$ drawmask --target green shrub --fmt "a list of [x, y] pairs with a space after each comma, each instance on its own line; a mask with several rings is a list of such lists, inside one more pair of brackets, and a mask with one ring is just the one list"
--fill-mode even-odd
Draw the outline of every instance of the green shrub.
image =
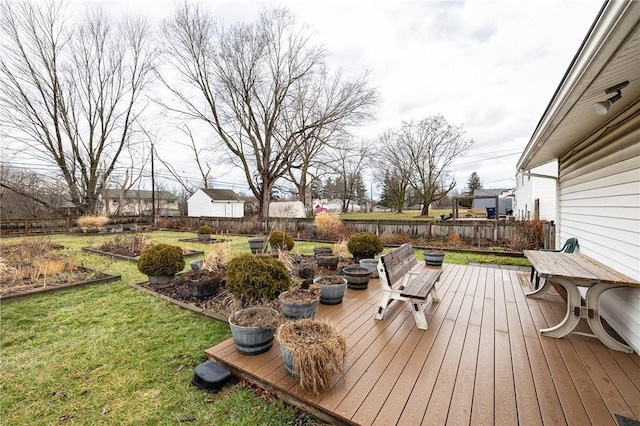
[[294, 246], [295, 243], [291, 237], [283, 231], [279, 231], [275, 230], [276, 231], [272, 231], [269, 237], [269, 243], [272, 249], [291, 250]]
[[273, 257], [266, 255], [254, 255], [246, 253], [236, 256], [229, 263], [226, 279], [226, 289], [238, 299], [246, 303], [255, 303], [266, 300], [273, 300], [277, 298], [280, 293], [287, 290], [291, 283], [291, 277], [289, 272], [284, 263]]
[[203, 225], [199, 227], [197, 233], [200, 234], [211, 234], [213, 233], [213, 229], [209, 226], [205, 225]]
[[351, 235], [348, 241], [347, 246], [348, 251], [356, 258], [362, 259], [365, 258], [372, 258], [383, 251], [383, 244], [380, 238], [376, 235], [370, 232], [361, 232]]
[[151, 276], [173, 275], [182, 270], [185, 266], [185, 262], [181, 247], [161, 243], [153, 246], [144, 251], [138, 260], [137, 266], [139, 271], [144, 274]]

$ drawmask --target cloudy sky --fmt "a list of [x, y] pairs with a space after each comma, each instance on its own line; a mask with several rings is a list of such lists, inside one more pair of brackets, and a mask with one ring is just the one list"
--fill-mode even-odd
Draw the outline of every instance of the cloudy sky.
[[[459, 189], [463, 189], [469, 175], [476, 170], [486, 188], [515, 186], [515, 165], [560, 81], [602, 5], [600, 0], [510, 0], [428, 1], [420, 0], [372, 1], [294, 0], [277, 2], [240, 0], [230, 1], [205, 0], [204, 4], [227, 22], [254, 20], [260, 9], [283, 4], [294, 13], [299, 21], [310, 26], [315, 41], [327, 48], [331, 65], [344, 69], [347, 74], [356, 75], [369, 70], [371, 83], [378, 88], [382, 101], [375, 120], [357, 131], [358, 137], [373, 138], [385, 129], [399, 126], [403, 120], [420, 119], [440, 112], [450, 123], [462, 125], [475, 144], [470, 153], [456, 162], [453, 172]], [[158, 22], [170, 13], [176, 2], [165, 0], [68, 0], [72, 4], [103, 3], [109, 11], [125, 11], [144, 14]], [[243, 191], [242, 178], [232, 173], [220, 179], [220, 185]], [[196, 176], [185, 157], [184, 173]], [[171, 140], [171, 135], [159, 134], [160, 139]]]

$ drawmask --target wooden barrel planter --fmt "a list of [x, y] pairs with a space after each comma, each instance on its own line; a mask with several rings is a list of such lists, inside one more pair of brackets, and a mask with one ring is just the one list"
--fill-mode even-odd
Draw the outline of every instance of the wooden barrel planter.
[[313, 248], [314, 256], [323, 255], [331, 255], [332, 253], [332, 248], [330, 247], [315, 247]]
[[348, 288], [356, 290], [362, 290], [367, 289], [371, 273], [369, 269], [360, 267], [345, 267], [342, 271], [347, 281]]
[[360, 259], [359, 263], [361, 267], [369, 269], [371, 272], [371, 278], [377, 278], [379, 277], [378, 268], [377, 270], [378, 264], [378, 260], [376, 259], [369, 258], [365, 259]]
[[314, 279], [314, 284], [318, 286], [321, 290], [320, 299], [320, 303], [328, 305], [334, 305], [342, 303], [347, 284], [347, 280], [343, 276], [337, 275], [329, 275], [320, 277]]
[[239, 311], [230, 316], [228, 321], [234, 340], [237, 351], [245, 355], [258, 355], [266, 352], [272, 347], [274, 338], [275, 328], [271, 326], [243, 326], [237, 325], [234, 321], [241, 315], [248, 313], [258, 313], [258, 310], [266, 310], [270, 311], [270, 315], [274, 317], [278, 317], [279, 313], [274, 309], [262, 307], [254, 307]]
[[266, 239], [262, 238], [260, 239], [249, 239], [248, 242], [252, 253], [255, 254], [260, 254], [266, 252], [267, 243]]
[[317, 255], [316, 257], [316, 261], [319, 267], [326, 268], [324, 269], [334, 270], [337, 268], [339, 260], [338, 256], [334, 255]]
[[444, 252], [438, 251], [423, 251], [423, 255], [425, 260], [426, 265], [431, 266], [442, 266], [443, 260], [445, 255]]
[[284, 315], [287, 319], [314, 318], [320, 298], [320, 292], [318, 288], [314, 291], [308, 290], [296, 289], [293, 294], [288, 291], [281, 293], [278, 298], [279, 304]]
[[175, 275], [165, 275], [153, 276], [149, 275], [148, 278], [150, 284], [152, 285], [163, 284], [167, 284], [171, 282], [172, 282], [175, 277]]

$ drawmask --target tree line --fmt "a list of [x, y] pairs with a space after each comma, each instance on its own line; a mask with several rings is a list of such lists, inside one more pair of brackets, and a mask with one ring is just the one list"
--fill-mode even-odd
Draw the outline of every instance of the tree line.
[[[312, 32], [285, 8], [264, 9], [254, 21], [226, 24], [199, 3], [179, 3], [156, 31], [144, 17], [126, 17], [116, 20], [99, 7], [89, 8], [83, 17], [73, 20], [65, 3], [57, 0], [40, 3], [4, 0], [0, 5], [0, 63], [2, 136], [12, 144], [4, 148], [8, 159], [12, 149], [32, 152], [35, 159], [54, 165], [73, 206], [81, 213], [96, 213], [100, 208], [100, 198], [108, 186], [124, 191], [143, 180], [136, 172], [156, 157], [187, 194], [198, 189], [175, 169], [175, 159], [161, 155], [157, 146], [167, 144], [144, 114], [150, 104], [162, 107], [164, 117], [177, 124], [183, 139], [170, 142], [179, 144], [201, 178], [200, 187], [208, 187], [217, 160], [241, 169], [252, 196], [258, 200], [263, 218], [275, 193], [289, 193], [306, 204], [309, 196], [341, 199], [343, 212], [367, 199], [363, 173], [373, 169], [376, 182], [383, 187], [386, 201], [392, 199], [400, 212], [411, 196], [421, 202], [426, 215], [430, 204], [449, 194], [457, 185], [450, 172], [452, 161], [467, 152], [473, 142], [460, 126], [449, 124], [441, 114], [404, 122], [396, 129], [389, 129], [372, 140], [360, 140], [354, 135], [357, 128], [373, 120], [381, 100], [366, 71], [352, 77], [330, 66], [328, 53], [312, 40]], [[0, 174], [0, 188], [20, 194], [20, 182], [4, 172]], [[207, 139], [195, 136], [195, 128], [207, 129]]]

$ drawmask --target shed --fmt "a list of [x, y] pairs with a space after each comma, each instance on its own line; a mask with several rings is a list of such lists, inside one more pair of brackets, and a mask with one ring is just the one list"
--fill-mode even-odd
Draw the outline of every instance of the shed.
[[244, 217], [244, 201], [234, 191], [225, 189], [219, 189], [201, 188], [192, 194], [187, 201], [188, 209], [188, 216], [195, 217], [205, 216], [210, 217], [223, 217], [240, 218]]
[[[578, 238], [581, 252], [636, 280], [640, 280], [640, 112], [640, 1], [607, 1], [604, 5], [551, 99], [517, 165], [519, 172], [523, 174], [557, 159], [558, 164], [557, 187], [557, 247], [571, 237]], [[626, 288], [607, 291], [600, 299], [600, 313], [607, 321], [636, 351], [640, 353], [640, 288]]]
[[277, 202], [271, 202], [269, 205], [269, 217], [276, 218], [306, 218], [306, 213], [304, 203], [301, 201], [279, 201]]

